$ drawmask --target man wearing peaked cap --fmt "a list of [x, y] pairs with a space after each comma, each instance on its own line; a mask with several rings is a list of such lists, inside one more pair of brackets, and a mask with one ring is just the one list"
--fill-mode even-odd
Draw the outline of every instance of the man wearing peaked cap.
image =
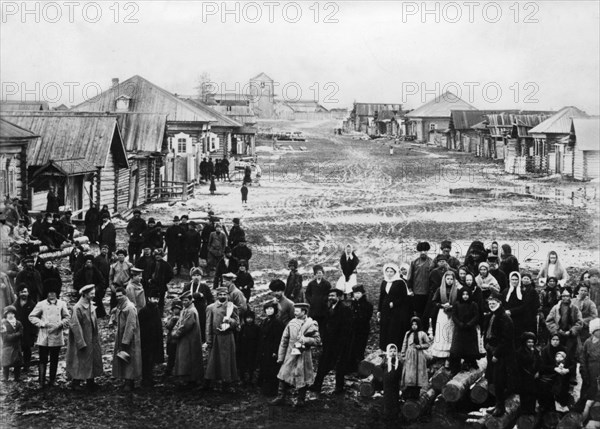
[[436, 266], [431, 258], [427, 254], [430, 249], [429, 242], [419, 242], [417, 246], [417, 251], [419, 252], [419, 256], [411, 262], [409, 273], [410, 277], [408, 281], [408, 288], [414, 292], [413, 301], [413, 308], [416, 316], [425, 322], [424, 324], [428, 324], [429, 318], [424, 316], [425, 310], [429, 297], [434, 291], [430, 289], [429, 277], [430, 273]]
[[319, 326], [324, 326], [325, 320], [327, 316], [328, 308], [328, 296], [329, 292], [332, 288], [332, 285], [324, 277], [324, 268], [320, 265], [313, 265], [314, 279], [309, 282], [306, 288], [305, 295], [306, 300], [311, 306], [309, 316], [319, 324]]
[[133, 218], [129, 220], [126, 229], [129, 236], [128, 249], [130, 262], [134, 265], [139, 257], [140, 257], [145, 237], [145, 232], [148, 228], [145, 220], [141, 216], [141, 212], [138, 208], [133, 211]]
[[95, 390], [97, 387], [93, 378], [103, 375], [103, 370], [102, 355], [98, 330], [98, 324], [96, 318], [96, 314], [94, 310], [93, 301], [95, 297], [95, 285], [91, 283], [83, 286], [79, 290], [80, 298], [73, 308], [73, 313], [69, 325], [69, 338], [66, 356], [66, 371], [73, 380], [72, 387], [78, 389], [82, 380], [86, 380], [88, 390]]
[[15, 279], [15, 284], [18, 288], [17, 292], [21, 290], [21, 285], [25, 284], [29, 292], [30, 299], [32, 299], [36, 303], [44, 298], [44, 294], [41, 276], [39, 272], [34, 267], [34, 262], [32, 257], [26, 257], [23, 261], [23, 269], [17, 275]]
[[167, 262], [172, 267], [174, 275], [177, 275], [181, 270], [184, 259], [184, 236], [185, 230], [180, 224], [180, 220], [178, 216], [174, 216], [172, 225], [167, 228], [164, 239], [167, 250]]
[[[79, 291], [83, 287], [90, 284], [95, 285], [95, 295], [104, 296], [105, 287], [107, 284], [108, 278], [105, 277], [97, 266], [98, 263], [92, 254], [87, 254], [84, 259], [84, 263], [82, 267], [73, 274], [73, 288]], [[101, 299], [97, 299], [96, 302], [98, 306], [96, 309], [96, 316], [103, 317], [106, 315]], [[102, 261], [101, 256], [99, 258], [101, 263]], [[110, 272], [110, 265], [109, 267], [109, 274]]]
[[296, 388], [298, 392], [297, 407], [305, 406], [305, 400], [308, 387], [314, 382], [315, 376], [313, 368], [311, 347], [320, 345], [321, 341], [318, 324], [312, 318], [308, 317], [309, 305], [305, 303], [296, 303], [294, 306], [295, 318], [288, 323], [281, 338], [277, 362], [282, 365], [276, 378], [279, 378], [278, 395], [270, 405], [284, 405], [287, 394], [288, 384]]
[[288, 267], [290, 271], [288, 277], [286, 281], [286, 288], [284, 294], [292, 301], [296, 303], [305, 301], [304, 294], [302, 289], [303, 277], [298, 271], [298, 261], [295, 259], [291, 259], [288, 264]]
[[216, 266], [215, 277], [214, 276], [213, 288], [218, 287], [226, 277], [224, 276], [229, 274], [233, 275], [232, 279], [235, 279], [235, 273], [237, 273], [239, 265], [237, 260], [232, 255], [232, 251], [230, 247], [226, 246], [224, 249], [224, 253], [222, 258], [219, 261]]

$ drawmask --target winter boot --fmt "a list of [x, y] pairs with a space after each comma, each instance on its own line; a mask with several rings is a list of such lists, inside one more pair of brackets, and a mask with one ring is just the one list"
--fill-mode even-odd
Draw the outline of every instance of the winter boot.
[[45, 364], [39, 364], [38, 368], [39, 374], [39, 380], [40, 388], [44, 388], [46, 384], [46, 369], [47, 365]]
[[308, 388], [309, 387], [305, 386], [299, 389], [298, 390], [298, 396], [297, 400], [296, 407], [300, 408], [305, 406], [306, 404], [306, 396]]
[[56, 379], [58, 362], [50, 362], [49, 375], [49, 379], [48, 386], [53, 386]]
[[278, 390], [278, 394], [276, 398], [270, 402], [270, 405], [277, 406], [286, 404], [285, 403], [285, 402], [287, 394], [287, 387], [284, 381], [279, 381]]

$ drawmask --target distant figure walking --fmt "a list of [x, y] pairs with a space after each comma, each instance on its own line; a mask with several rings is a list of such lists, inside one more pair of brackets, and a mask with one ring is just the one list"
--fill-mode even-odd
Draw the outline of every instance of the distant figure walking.
[[389, 150], [390, 156], [393, 156], [394, 151], [394, 147], [391, 145], [390, 144], [390, 148]]
[[242, 204], [245, 205], [247, 204], [248, 190], [248, 186], [247, 188], [246, 182], [244, 182], [240, 190], [241, 192]]
[[213, 174], [211, 177], [210, 187], [209, 188], [211, 195], [214, 195], [215, 190], [216, 191], [215, 177]]

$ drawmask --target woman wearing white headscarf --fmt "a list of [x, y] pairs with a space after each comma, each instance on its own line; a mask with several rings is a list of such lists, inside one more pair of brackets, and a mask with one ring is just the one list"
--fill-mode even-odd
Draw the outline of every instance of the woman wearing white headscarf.
[[385, 350], [388, 344], [392, 343], [397, 344], [401, 344], [404, 338], [405, 334], [410, 328], [410, 320], [412, 316], [412, 304], [407, 284], [400, 276], [400, 271], [398, 266], [393, 263], [386, 263], [383, 268], [384, 279], [381, 284], [380, 289], [379, 305], [377, 315], [380, 325], [380, 335], [379, 344], [381, 350]]
[[352, 288], [357, 285], [357, 268], [359, 260], [355, 253], [351, 244], [347, 244], [344, 251], [340, 259], [340, 265], [343, 274], [337, 281], [336, 288], [344, 291], [344, 295], [352, 294]]
[[522, 334], [529, 331], [536, 333], [536, 328], [537, 312], [539, 305], [539, 299], [534, 289], [522, 285], [522, 278], [519, 272], [514, 271], [509, 274], [509, 287], [502, 292], [503, 298], [503, 305], [507, 313], [511, 318], [513, 323], [515, 335], [514, 339], [520, 339]]
[[[438, 308], [434, 341], [431, 351], [433, 357], [449, 359], [454, 330], [454, 323], [452, 319], [452, 309], [457, 299], [459, 284], [453, 271], [448, 270], [444, 275], [440, 286], [436, 291], [432, 299], [433, 304]], [[449, 367], [449, 360], [445, 362]]]

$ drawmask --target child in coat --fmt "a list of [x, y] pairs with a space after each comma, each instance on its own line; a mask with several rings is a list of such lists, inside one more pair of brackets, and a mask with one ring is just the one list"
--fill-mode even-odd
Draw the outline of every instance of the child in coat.
[[471, 368], [477, 368], [476, 360], [480, 353], [479, 348], [479, 340], [477, 327], [479, 319], [480, 311], [478, 305], [471, 299], [471, 290], [464, 286], [458, 293], [459, 297], [452, 309], [452, 319], [454, 323], [454, 330], [450, 355], [450, 368], [453, 373], [458, 373], [461, 368], [461, 360], [464, 359], [463, 370], [467, 370]]
[[167, 334], [167, 354], [168, 356], [166, 372], [167, 375], [171, 375], [172, 371], [174, 367], [177, 347], [177, 339], [172, 337], [173, 330], [179, 319], [182, 308], [182, 303], [178, 300], [174, 300], [171, 306], [171, 310], [172, 314], [168, 320], [166, 324]]
[[260, 328], [255, 322], [255, 313], [249, 310], [244, 315], [244, 323], [241, 328], [238, 338], [238, 366], [240, 377], [243, 383], [253, 385], [254, 373], [257, 367], [258, 355], [258, 346], [260, 342], [261, 333]]
[[209, 188], [211, 195], [214, 195], [215, 190], [216, 192], [215, 176], [213, 175], [212, 174]]
[[243, 182], [242, 186], [240, 190], [241, 192], [242, 204], [245, 205], [247, 204], [248, 190], [248, 188], [246, 182]]
[[19, 381], [22, 361], [21, 340], [23, 333], [23, 326], [16, 318], [16, 308], [11, 305], [4, 308], [4, 317], [0, 323], [0, 332], [2, 341], [1, 362], [3, 369], [4, 382], [8, 381], [10, 368], [14, 367], [14, 377], [15, 381]]
[[402, 372], [402, 368], [400, 365], [400, 359], [398, 355], [398, 350], [396, 344], [388, 344], [386, 348], [386, 358], [382, 364], [383, 368], [383, 391], [384, 405], [383, 416], [386, 421], [396, 421], [398, 417], [399, 408], [398, 410], [400, 382]]
[[422, 325], [421, 320], [417, 317], [411, 318], [411, 330], [407, 332], [404, 338], [401, 354], [401, 358], [403, 365], [400, 387], [404, 389], [403, 396], [413, 398], [418, 396], [420, 389], [428, 384], [427, 361], [425, 350], [429, 348], [429, 339], [427, 333], [422, 330]]

